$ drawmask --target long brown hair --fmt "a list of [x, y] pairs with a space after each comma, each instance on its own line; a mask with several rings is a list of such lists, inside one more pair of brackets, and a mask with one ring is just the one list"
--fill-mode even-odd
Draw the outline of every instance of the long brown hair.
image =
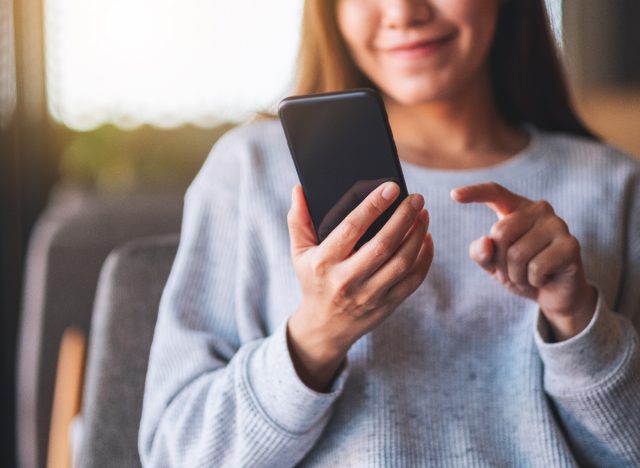
[[[581, 121], [573, 108], [565, 77], [552, 34], [546, 8], [542, 0], [507, 0], [501, 8], [489, 57], [492, 86], [498, 110], [507, 121], [514, 125], [529, 123], [543, 130], [567, 132], [576, 135], [596, 138]], [[335, 8], [336, 0], [306, 0], [303, 11], [302, 32], [294, 94], [308, 94], [342, 90], [357, 87], [377, 87], [355, 64], [343, 40], [337, 24]]]

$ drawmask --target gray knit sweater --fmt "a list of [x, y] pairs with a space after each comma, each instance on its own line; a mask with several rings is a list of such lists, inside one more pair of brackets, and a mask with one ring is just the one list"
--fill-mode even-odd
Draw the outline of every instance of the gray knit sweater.
[[[229, 132], [218, 142], [186, 194], [180, 246], [162, 298], [149, 364], [139, 438], [140, 456], [145, 466], [287, 467], [292, 465], [341, 467], [494, 466], [545, 467], [594, 466], [640, 466], [640, 164], [608, 146], [564, 135], [534, 131], [530, 146], [506, 162], [490, 168], [461, 171], [433, 170], [402, 161], [408, 190], [424, 194], [430, 214], [436, 257], [424, 283], [386, 321], [352, 345], [343, 369], [327, 394], [308, 389], [296, 374], [286, 345], [286, 320], [301, 303], [301, 291], [292, 266], [286, 218], [292, 186], [299, 182], [278, 120], [248, 123]], [[468, 243], [489, 231], [497, 216], [482, 204], [458, 205], [448, 196], [451, 188], [480, 181], [495, 181], [528, 198], [548, 200], [581, 243], [586, 273], [599, 292], [596, 314], [584, 332], [564, 342], [548, 343], [546, 325], [535, 302], [511, 294], [468, 258]]]

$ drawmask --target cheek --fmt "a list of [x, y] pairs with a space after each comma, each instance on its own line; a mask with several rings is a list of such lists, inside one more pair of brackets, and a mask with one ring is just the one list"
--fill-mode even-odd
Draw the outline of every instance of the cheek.
[[360, 0], [342, 0], [337, 2], [336, 8], [337, 24], [344, 41], [352, 56], [356, 62], [361, 62], [366, 55], [368, 46], [371, 42], [375, 31], [377, 16], [375, 10], [367, 6], [368, 2], [364, 2]]
[[492, 39], [501, 0], [458, 0], [454, 1], [442, 1], [445, 5], [442, 10], [448, 20], [458, 25], [458, 27], [462, 34], [462, 45], [467, 49], [473, 49], [475, 53], [484, 53], [489, 47]]

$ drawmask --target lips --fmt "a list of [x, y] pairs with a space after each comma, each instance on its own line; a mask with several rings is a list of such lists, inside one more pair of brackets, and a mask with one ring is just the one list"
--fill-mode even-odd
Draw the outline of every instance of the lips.
[[421, 40], [404, 43], [383, 49], [386, 52], [399, 56], [424, 56], [436, 51], [449, 42], [454, 38], [455, 33], [450, 33], [439, 37]]

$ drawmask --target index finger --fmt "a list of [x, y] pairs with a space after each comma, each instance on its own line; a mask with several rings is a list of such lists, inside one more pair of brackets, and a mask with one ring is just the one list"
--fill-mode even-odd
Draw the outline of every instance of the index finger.
[[451, 197], [456, 201], [460, 203], [472, 203], [477, 202], [484, 203], [495, 212], [500, 218], [515, 211], [530, 201], [526, 198], [513, 193], [501, 185], [493, 182], [465, 186], [451, 190]]
[[388, 208], [393, 204], [400, 192], [399, 186], [393, 182], [386, 182], [375, 189], [333, 229], [325, 239], [319, 245], [322, 257], [335, 261], [342, 261], [352, 252], [358, 240], [362, 237], [373, 222]]

